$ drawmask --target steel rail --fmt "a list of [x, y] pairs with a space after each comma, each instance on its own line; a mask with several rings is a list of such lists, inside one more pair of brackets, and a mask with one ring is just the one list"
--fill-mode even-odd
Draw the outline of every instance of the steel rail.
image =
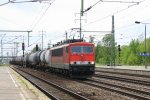
[[[98, 81], [97, 83], [97, 81], [88, 79], [87, 81], [79, 81], [79, 82], [92, 86], [99, 88], [103, 88], [103, 89], [115, 92], [121, 94], [131, 97], [136, 99], [145, 100], [150, 100], [149, 93], [147, 93], [144, 95], [143, 93], [139, 94], [141, 91], [136, 90], [129, 88], [121, 86], [114, 85], [109, 83]], [[98, 82], [98, 85], [90, 82], [94, 82], [95, 81], [97, 84]]]
[[[110, 73], [124, 75], [132, 76], [143, 77], [150, 78], [150, 75], [137, 74], [133, 73], [125, 72], [118, 72], [120, 70], [121, 71], [130, 71], [135, 72], [133, 71], [138, 72], [144, 72], [148, 73], [149, 72], [150, 74], [150, 71], [138, 70], [122, 69], [112, 69], [109, 70], [109, 68], [104, 69], [106, 68], [102, 69], [101, 71], [101, 69], [97, 70], [94, 71], [99, 72], [101, 72]], [[115, 70], [114, 71], [109, 71], [111, 70]], [[117, 70], [117, 72], [115, 71], [116, 70]]]
[[[80, 100], [89, 100], [89, 99], [74, 92], [68, 89], [62, 87], [56, 84], [41, 78], [32, 74], [25, 71], [21, 70], [22, 71], [29, 74], [30, 75], [37, 78], [38, 79], [43, 81], [48, 84], [49, 84], [58, 89], [64, 92], [69, 94], [69, 95], [74, 97]], [[19, 70], [21, 69], [16, 68]]]
[[[124, 76], [125, 77], [121, 76], [118, 76], [108, 75], [101, 73], [99, 74], [95, 74], [94, 77], [98, 77], [105, 78], [109, 79], [122, 81], [127, 82], [134, 83], [142, 85], [150, 86], [150, 81], [142, 80], [138, 79], [138, 77], [135, 79], [128, 78]], [[142, 76], [142, 78], [143, 78], [143, 77]]]
[[27, 78], [19, 72], [20, 71], [22, 70], [20, 70], [18, 71], [16, 68], [12, 68], [11, 66], [12, 69], [18, 73], [24, 78], [30, 82], [32, 84], [46, 95], [53, 100], [59, 100], [59, 99], [44, 89], [37, 84], [33, 82], [29, 79]]

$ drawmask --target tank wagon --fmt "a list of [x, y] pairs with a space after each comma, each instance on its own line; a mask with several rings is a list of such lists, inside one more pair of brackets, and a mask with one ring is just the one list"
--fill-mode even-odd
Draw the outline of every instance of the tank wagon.
[[18, 61], [13, 60], [9, 63], [13, 64], [20, 65], [22, 64], [23, 67], [23, 63], [26, 67], [38, 68], [44, 70], [50, 71], [52, 72], [56, 72], [67, 75], [74, 78], [84, 78], [91, 77], [95, 72], [95, 61], [94, 44], [92, 43], [85, 42], [78, 40], [73, 40], [66, 43], [59, 44], [55, 45], [51, 48], [46, 50], [40, 51], [26, 55], [25, 56], [23, 60], [23, 58]]

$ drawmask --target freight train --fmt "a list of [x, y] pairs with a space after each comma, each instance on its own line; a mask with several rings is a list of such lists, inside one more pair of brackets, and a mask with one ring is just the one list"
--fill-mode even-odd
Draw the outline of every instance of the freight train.
[[35, 51], [37, 52], [29, 54], [22, 56], [21, 56], [14, 58], [10, 61], [11, 64], [28, 67], [40, 69], [49, 71], [53, 72], [57, 72], [62, 74], [67, 75], [73, 78], [84, 78], [91, 77], [95, 72], [95, 59], [94, 44], [92, 43], [85, 42], [81, 40], [73, 39], [74, 40], [69, 40], [65, 42], [60, 42], [55, 45], [49, 49], [44, 50], [40, 51]]

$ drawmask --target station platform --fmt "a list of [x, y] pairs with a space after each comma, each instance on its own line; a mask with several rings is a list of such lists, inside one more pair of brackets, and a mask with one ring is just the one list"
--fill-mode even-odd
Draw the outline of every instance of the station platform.
[[40, 91], [27, 81], [14, 71], [9, 67], [4, 66], [0, 66], [0, 100], [50, 100], [49, 98]]

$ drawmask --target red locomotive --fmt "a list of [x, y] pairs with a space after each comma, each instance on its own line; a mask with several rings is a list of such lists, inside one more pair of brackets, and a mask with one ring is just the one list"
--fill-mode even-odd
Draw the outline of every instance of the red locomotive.
[[86, 42], [76, 42], [72, 41], [72, 43], [65, 44], [63, 45], [57, 46], [51, 49], [51, 66], [59, 69], [63, 69], [62, 72], [64, 73], [68, 73], [70, 76], [75, 77], [88, 77], [93, 75], [95, 71], [95, 57], [94, 48], [94, 44]]
[[[95, 70], [95, 58], [94, 45], [95, 44], [86, 42], [79, 40], [72, 39], [74, 40], [70, 40], [63, 42], [61, 42], [55, 45], [51, 48], [47, 50], [39, 51], [36, 52], [31, 54], [25, 55], [24, 60], [25, 61], [15, 61], [15, 64], [20, 64], [20, 62], [24, 62], [26, 63], [22, 63], [26, 65], [26, 67], [32, 67], [36, 68], [45, 69], [52, 72], [58, 72], [62, 74], [69, 75], [70, 77], [77, 78], [85, 78], [90, 77], [94, 74]], [[13, 64], [14, 64], [14, 62], [10, 62]], [[12, 61], [14, 61], [13, 59]]]

